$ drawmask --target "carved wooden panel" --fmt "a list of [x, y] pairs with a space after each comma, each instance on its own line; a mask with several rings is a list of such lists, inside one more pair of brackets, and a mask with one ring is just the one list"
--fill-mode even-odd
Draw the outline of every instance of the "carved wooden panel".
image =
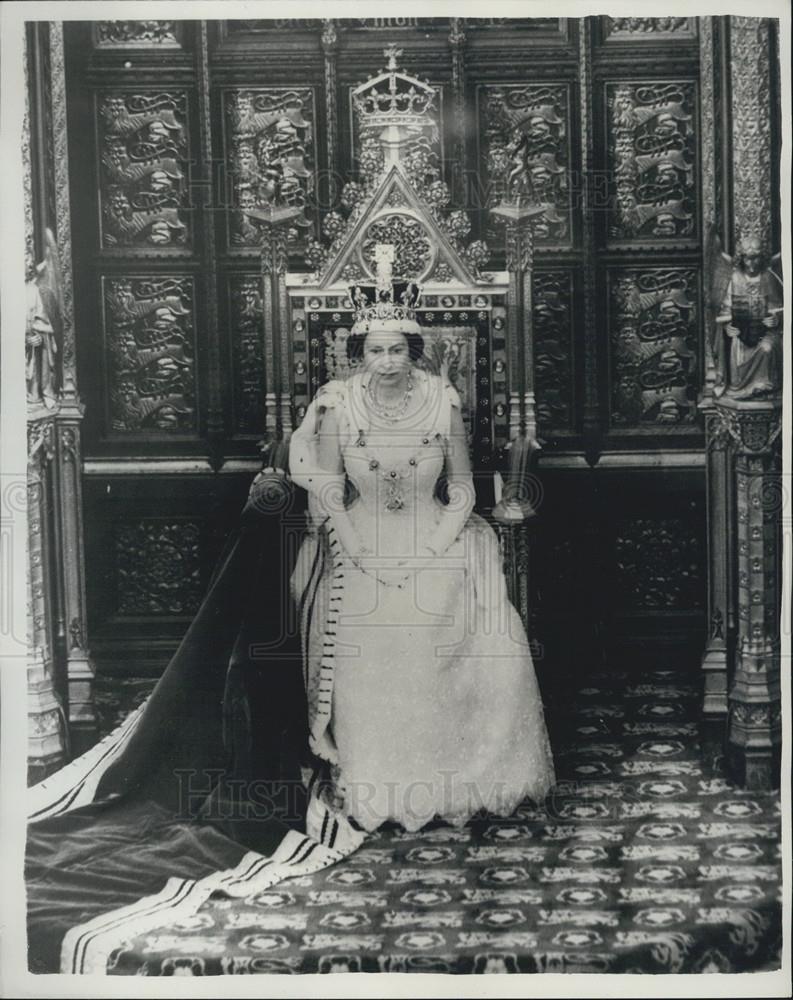
[[[480, 164], [480, 189], [486, 193], [486, 205], [491, 208], [500, 201], [508, 189], [519, 179], [545, 209], [545, 216], [536, 223], [535, 237], [538, 244], [568, 246], [571, 241], [571, 203], [568, 179], [571, 159], [569, 93], [569, 85], [508, 84], [496, 85], [479, 86], [477, 95], [479, 131], [481, 137]], [[504, 243], [503, 233], [494, 231], [487, 236], [494, 246]]]
[[196, 428], [196, 398], [194, 294], [193, 278], [183, 275], [150, 275], [130, 277], [107, 277], [103, 278], [106, 412], [111, 430], [115, 432], [159, 431], [164, 432], [189, 432]]
[[[226, 90], [223, 95], [223, 135], [224, 159], [228, 173], [231, 209], [227, 212], [227, 240], [231, 248], [256, 250], [260, 244], [258, 227], [245, 214], [245, 209], [277, 203], [305, 208], [310, 207], [315, 190], [316, 170], [314, 91], [308, 87], [286, 88], [267, 87]], [[299, 219], [289, 230], [291, 249], [298, 249], [305, 244], [310, 218]]]
[[229, 309], [231, 321], [231, 340], [234, 369], [234, 418], [235, 430], [240, 433], [261, 434], [265, 417], [265, 382], [264, 325], [261, 275], [257, 272], [252, 274], [236, 274], [229, 277]]
[[620, 606], [635, 610], [678, 610], [689, 611], [703, 607], [705, 571], [703, 542], [699, 525], [704, 512], [699, 508], [695, 516], [645, 517], [622, 519], [617, 522], [614, 542], [616, 601]]
[[190, 153], [188, 134], [188, 99], [185, 91], [165, 90], [161, 91], [115, 91], [96, 94], [96, 118], [101, 227], [101, 247], [108, 249], [120, 249], [125, 251], [182, 250], [191, 245], [192, 238], [186, 178]]
[[157, 519], [118, 523], [114, 529], [115, 561], [117, 576], [117, 614], [122, 615], [163, 615], [168, 616], [193, 614], [199, 607], [203, 592], [201, 573], [200, 528], [197, 523], [185, 520], [165, 521]]
[[614, 268], [608, 272], [610, 352], [610, 416], [612, 429], [636, 428], [642, 426], [680, 424], [694, 425], [696, 418], [696, 396], [701, 378], [699, 358], [699, 289], [697, 272], [692, 268], [658, 267]]
[[613, 202], [608, 217], [608, 238], [610, 242], [694, 241], [698, 235], [697, 212], [697, 93], [694, 81], [611, 82], [606, 88], [609, 176], [613, 177]]
[[180, 21], [156, 20], [114, 20], [110, 21], [97, 21], [93, 23], [94, 46], [101, 49], [132, 48], [178, 48], [182, 46], [183, 25]]
[[603, 16], [601, 20], [604, 39], [635, 41], [675, 41], [679, 39], [692, 39], [696, 37], [697, 25], [697, 18], [691, 17], [619, 17]]
[[536, 409], [539, 427], [543, 430], [572, 430], [574, 414], [574, 384], [572, 275], [569, 270], [534, 271], [532, 282]]

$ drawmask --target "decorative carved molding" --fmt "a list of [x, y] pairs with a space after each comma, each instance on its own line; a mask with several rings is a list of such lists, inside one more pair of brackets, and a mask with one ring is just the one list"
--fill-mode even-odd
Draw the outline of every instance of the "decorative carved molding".
[[99, 48], [176, 48], [181, 47], [179, 22], [146, 20], [137, 21], [123, 20], [93, 22], [94, 45]]
[[326, 140], [327, 148], [326, 161], [328, 169], [333, 172], [337, 167], [338, 143], [337, 86], [337, 63], [338, 35], [334, 19], [323, 19], [323, 27], [321, 37], [321, 41], [324, 54], [325, 92], [326, 98]]
[[71, 205], [69, 179], [69, 163], [66, 102], [67, 96], [62, 22], [49, 22], [50, 46], [50, 60], [52, 106], [53, 162], [56, 209], [56, 235], [61, 282], [62, 364], [63, 387], [62, 398], [65, 403], [79, 407], [76, 378], [74, 310], [73, 295], [71, 221]]
[[547, 428], [572, 430], [574, 408], [572, 333], [572, 277], [570, 271], [535, 271], [533, 275], [533, 313], [535, 382], [537, 399], [537, 418], [541, 432]]
[[109, 412], [112, 430], [124, 432], [155, 431], [187, 431], [195, 429], [195, 343], [193, 278], [181, 275], [153, 275], [133, 278], [104, 278], [105, 344], [108, 376]]
[[203, 328], [206, 339], [208, 360], [208, 377], [207, 434], [210, 444], [210, 462], [216, 469], [221, 465], [220, 443], [224, 433], [223, 398], [222, 383], [225, 373], [221, 364], [220, 349], [220, 328], [218, 316], [217, 281], [215, 270], [217, 265], [216, 212], [214, 205], [215, 193], [212, 186], [213, 157], [208, 28], [206, 20], [200, 22], [199, 51], [199, 70], [200, 74], [198, 100], [200, 120], [199, 125], [202, 166], [205, 183], [203, 187], [204, 201], [201, 207], [204, 265], [207, 277], [203, 284], [203, 297], [206, 320]]
[[249, 275], [230, 275], [229, 284], [232, 347], [235, 364], [234, 399], [235, 428], [239, 433], [261, 434], [264, 427], [266, 414], [265, 405], [264, 323], [261, 275], [257, 274]]
[[453, 188], [458, 203], [464, 203], [466, 195], [465, 182], [466, 148], [467, 133], [465, 55], [466, 34], [463, 18], [452, 18], [449, 34], [449, 43], [451, 50], [454, 133]]
[[[702, 17], [699, 36], [700, 70], [700, 145], [701, 167], [701, 232], [709, 234], [719, 227], [716, 212], [716, 127], [715, 66], [713, 18]], [[712, 396], [716, 375], [710, 334], [715, 318], [710, 296], [704, 296], [703, 317], [705, 330], [704, 383], [700, 406], [708, 406]], [[710, 271], [710, 263], [707, 251], [703, 256], [703, 287], [710, 289], [713, 285], [713, 276]]]
[[615, 178], [615, 202], [609, 217], [608, 235], [610, 239], [624, 240], [696, 238], [697, 233], [696, 202], [697, 195], [695, 122], [696, 118], [696, 86], [693, 81], [608, 84], [607, 88], [609, 169]]
[[772, 233], [771, 208], [775, 196], [771, 186], [771, 113], [769, 20], [764, 18], [732, 16], [730, 20], [730, 41], [732, 112], [733, 206], [738, 237], [756, 235], [768, 241]]
[[23, 45], [23, 77], [24, 95], [23, 116], [21, 134], [21, 149], [23, 172], [23, 201], [25, 244], [25, 280], [30, 282], [35, 272], [36, 257], [33, 206], [30, 111], [30, 100], [31, 90], [28, 63], [28, 44]]
[[190, 241], [188, 194], [185, 178], [189, 156], [187, 125], [187, 94], [182, 91], [142, 92], [114, 91], [98, 95], [97, 131], [100, 154], [100, 197], [102, 213], [102, 247], [129, 250], [141, 249], [184, 248]]
[[728, 406], [722, 401], [717, 401], [716, 407], [724, 428], [733, 440], [740, 451], [751, 455], [765, 453], [770, 449], [781, 434], [781, 404], [776, 405], [754, 406], [750, 403]]
[[611, 422], [614, 427], [637, 427], [643, 424], [667, 424], [694, 423], [696, 415], [696, 397], [700, 376], [698, 358], [698, 287], [696, 270], [680, 268], [613, 268], [609, 273], [611, 364]]
[[545, 213], [535, 222], [535, 235], [538, 243], [569, 245], [571, 238], [571, 205], [568, 175], [570, 162], [569, 89], [567, 85], [504, 85], [484, 85], [479, 88], [480, 126], [484, 139], [482, 169], [491, 207], [510, 197], [516, 190], [525, 198], [543, 207]]
[[197, 609], [202, 597], [202, 586], [200, 556], [200, 525], [189, 521], [167, 521], [151, 519], [115, 525], [114, 536], [115, 561], [117, 574], [118, 600], [117, 611], [119, 615], [176, 616], [192, 615]]
[[628, 38], [632, 41], [637, 39], [664, 40], [670, 36], [675, 40], [682, 38], [695, 38], [697, 28], [697, 19], [690, 17], [614, 17], [606, 16], [602, 18], [605, 38]]
[[594, 191], [591, 186], [594, 168], [594, 120], [592, 66], [592, 19], [584, 18], [579, 23], [579, 113], [581, 134], [582, 196], [582, 264], [583, 346], [583, 432], [585, 455], [589, 464], [593, 465], [597, 460], [600, 449], [600, 420], [598, 378], [598, 346], [596, 310], [595, 251], [595, 230]]
[[[311, 88], [264, 87], [229, 90], [224, 95], [225, 123], [225, 156], [231, 178], [233, 206], [228, 215], [229, 242], [232, 247], [257, 249], [259, 242], [258, 230], [246, 213], [250, 209], [284, 205], [305, 209], [315, 190], [315, 136], [314, 93]], [[302, 245], [304, 241], [299, 232], [311, 224], [304, 217], [292, 223], [289, 233], [290, 245]]]

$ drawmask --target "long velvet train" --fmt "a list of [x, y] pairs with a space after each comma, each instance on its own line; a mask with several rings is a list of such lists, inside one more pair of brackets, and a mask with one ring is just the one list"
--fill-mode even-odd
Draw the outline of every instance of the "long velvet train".
[[307, 741], [299, 639], [288, 591], [290, 544], [283, 524], [296, 521], [282, 516], [296, 500], [283, 476], [273, 475], [266, 504], [249, 503], [219, 560], [203, 603], [164, 673], [143, 707], [94, 749], [32, 790], [26, 866], [30, 971], [58, 972], [66, 933], [162, 892], [180, 882], [212, 887], [205, 879], [259, 857], [270, 858], [283, 844], [300, 849], [308, 802], [299, 760]]

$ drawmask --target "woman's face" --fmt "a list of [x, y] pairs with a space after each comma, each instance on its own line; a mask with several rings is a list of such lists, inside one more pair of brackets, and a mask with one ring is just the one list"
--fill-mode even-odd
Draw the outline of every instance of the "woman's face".
[[372, 331], [366, 337], [364, 344], [363, 362], [366, 370], [384, 379], [386, 383], [398, 380], [409, 369], [410, 361], [407, 339], [401, 332]]

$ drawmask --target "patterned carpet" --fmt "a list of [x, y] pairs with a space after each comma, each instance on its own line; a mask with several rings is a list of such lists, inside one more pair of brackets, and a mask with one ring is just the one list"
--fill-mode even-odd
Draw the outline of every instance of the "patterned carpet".
[[664, 973], [758, 971], [780, 967], [781, 937], [779, 796], [742, 792], [704, 766], [697, 730], [698, 693], [693, 683], [672, 671], [655, 670], [642, 675], [615, 673], [594, 677], [573, 701], [561, 748], [557, 747], [558, 788], [541, 809], [527, 802], [510, 820], [479, 819], [462, 830], [439, 826], [412, 835], [391, 827], [375, 833], [353, 857], [331, 869], [284, 883], [249, 900], [210, 899], [195, 917], [164, 932], [148, 933], [128, 941], [110, 957], [110, 974], [177, 975], [326, 972], [442, 972], [465, 973], [592, 972]]

